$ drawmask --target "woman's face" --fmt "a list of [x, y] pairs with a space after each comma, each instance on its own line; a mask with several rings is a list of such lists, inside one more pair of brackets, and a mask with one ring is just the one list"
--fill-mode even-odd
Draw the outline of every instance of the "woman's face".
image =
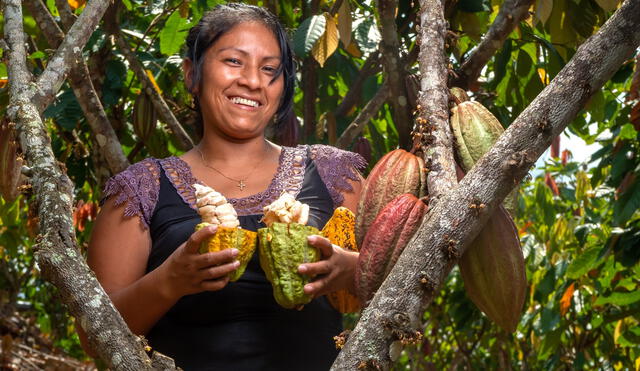
[[219, 38], [206, 52], [202, 70], [202, 81], [196, 92], [199, 98], [204, 124], [204, 133], [212, 131], [231, 139], [242, 140], [262, 136], [266, 127], [277, 110], [284, 87], [284, 78], [282, 73], [276, 80], [272, 81], [281, 63], [279, 45], [272, 31], [259, 22], [246, 22], [237, 25]]

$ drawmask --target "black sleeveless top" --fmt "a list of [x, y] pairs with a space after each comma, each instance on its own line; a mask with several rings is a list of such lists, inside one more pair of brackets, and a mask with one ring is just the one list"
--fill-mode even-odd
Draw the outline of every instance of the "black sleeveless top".
[[[337, 355], [333, 337], [342, 331], [341, 314], [332, 307], [324, 296], [315, 299], [301, 310], [285, 309], [278, 305], [273, 297], [272, 288], [259, 264], [259, 255], [256, 251], [241, 278], [218, 291], [185, 296], [161, 318], [147, 335], [151, 348], [175, 359], [176, 365], [186, 370], [328, 370]], [[195, 227], [201, 220], [195, 209], [195, 197], [192, 184], [198, 182], [191, 173], [188, 165], [177, 157], [162, 160], [148, 159], [136, 164], [110, 180], [105, 189], [105, 196], [118, 195], [116, 203], [128, 202], [124, 215], [139, 215], [144, 226], [148, 226], [152, 244], [147, 266], [147, 273], [161, 265], [171, 253], [193, 233]], [[300, 146], [296, 148], [283, 147], [278, 170], [268, 189], [256, 195], [241, 199], [228, 199], [237, 210], [242, 228], [254, 231], [264, 226], [260, 221], [262, 208], [277, 198], [284, 191], [294, 194], [298, 200], [310, 206], [309, 225], [321, 229], [342, 201], [341, 191], [350, 189], [346, 179], [358, 179], [354, 169], [364, 164], [358, 155], [326, 146]], [[132, 193], [139, 196], [135, 199], [131, 198]]]

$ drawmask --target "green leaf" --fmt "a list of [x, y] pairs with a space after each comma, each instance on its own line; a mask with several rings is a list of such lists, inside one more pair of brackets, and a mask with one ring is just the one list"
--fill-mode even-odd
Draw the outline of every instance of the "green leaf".
[[159, 35], [160, 43], [160, 49], [161, 53], [169, 56], [178, 53], [186, 38], [188, 32], [187, 27], [187, 19], [181, 17], [179, 12], [176, 11], [168, 18], [163, 29], [161, 30]]
[[632, 292], [614, 292], [609, 296], [605, 297], [601, 296], [595, 301], [594, 305], [600, 305], [611, 304], [623, 306], [624, 305], [628, 305], [640, 301], [640, 289]]
[[370, 18], [360, 19], [356, 20], [356, 24], [354, 34], [355, 39], [357, 44], [360, 49], [365, 55], [377, 50], [378, 44], [381, 39], [381, 36], [376, 25], [375, 21], [375, 17], [368, 17]]
[[594, 246], [577, 255], [573, 261], [569, 266], [567, 270], [567, 277], [571, 279], [576, 279], [587, 273], [590, 270], [595, 267], [598, 259], [599, 253], [602, 248], [601, 246]]
[[326, 20], [325, 16], [321, 14], [322, 15], [315, 15], [304, 20], [295, 33], [293, 37], [293, 45], [295, 53], [298, 57], [303, 58], [310, 52], [316, 42], [325, 32]]
[[608, 12], [614, 11], [616, 9], [617, 5], [619, 2], [619, 0], [596, 0], [596, 3], [604, 10]]
[[621, 127], [619, 135], [619, 138], [632, 140], [636, 139], [636, 137], [638, 133], [635, 129], [633, 125], [629, 123], [627, 123]]
[[640, 180], [636, 179], [619, 198], [614, 205], [614, 225], [624, 225], [640, 207]]
[[33, 53], [28, 56], [28, 59], [42, 59], [46, 57], [46, 54], [42, 51], [39, 50]]
[[491, 2], [487, 0], [460, 0], [457, 4], [457, 9], [463, 12], [475, 13], [476, 12], [491, 12]]

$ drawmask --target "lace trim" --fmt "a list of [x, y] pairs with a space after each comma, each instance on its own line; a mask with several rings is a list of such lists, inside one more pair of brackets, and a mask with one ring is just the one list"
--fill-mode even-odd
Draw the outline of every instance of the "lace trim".
[[344, 198], [341, 192], [350, 192], [354, 189], [347, 180], [359, 181], [358, 170], [366, 168], [366, 162], [361, 155], [325, 145], [311, 145], [311, 158], [316, 164], [320, 176], [329, 191], [335, 207], [342, 205]]
[[[277, 171], [268, 188], [262, 192], [242, 198], [229, 198], [228, 200], [234, 207], [238, 215], [249, 215], [262, 214], [263, 207], [274, 201], [285, 191], [295, 196], [300, 192], [305, 173], [307, 154], [305, 146], [299, 146], [295, 148], [282, 147]], [[170, 157], [159, 161], [167, 176], [184, 202], [195, 210], [195, 191], [192, 185], [196, 183], [205, 184], [194, 177], [188, 164], [178, 157]]]
[[126, 203], [124, 213], [124, 217], [139, 216], [144, 228], [148, 229], [154, 208], [157, 202], [158, 198], [160, 183], [159, 176], [161, 172], [156, 160], [151, 157], [130, 166], [125, 170], [111, 178], [106, 182], [101, 203], [110, 197], [117, 196], [115, 200], [115, 205], [118, 206]]

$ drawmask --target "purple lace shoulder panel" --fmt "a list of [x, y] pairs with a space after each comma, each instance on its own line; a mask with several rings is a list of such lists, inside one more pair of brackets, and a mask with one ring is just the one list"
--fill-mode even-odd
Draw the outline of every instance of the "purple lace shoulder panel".
[[314, 161], [318, 170], [320, 176], [330, 193], [335, 207], [339, 206], [343, 203], [344, 199], [342, 192], [350, 192], [354, 188], [349, 184], [348, 179], [355, 181], [359, 180], [358, 171], [366, 167], [366, 162], [361, 155], [326, 145], [311, 145], [311, 157]]
[[144, 228], [148, 229], [152, 214], [158, 199], [159, 189], [160, 184], [159, 177], [159, 167], [157, 163], [154, 159], [149, 158], [132, 165], [125, 170], [109, 179], [106, 183], [104, 188], [102, 202], [110, 197], [116, 196], [115, 203], [116, 206], [126, 203], [124, 213], [124, 217], [139, 216]]

